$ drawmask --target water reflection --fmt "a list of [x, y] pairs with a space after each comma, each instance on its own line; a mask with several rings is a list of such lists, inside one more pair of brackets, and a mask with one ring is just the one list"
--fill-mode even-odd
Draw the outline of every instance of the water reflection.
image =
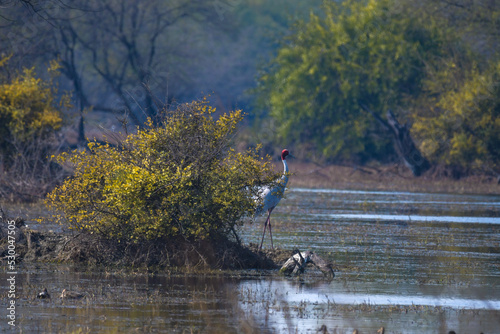
[[302, 282], [286, 280], [267, 280], [265, 281], [245, 281], [240, 284], [240, 298], [245, 312], [252, 314], [262, 327], [271, 325], [276, 332], [313, 332], [324, 324], [328, 328], [350, 333], [355, 329], [368, 332], [374, 332], [382, 326], [391, 331], [408, 333], [443, 332], [448, 329], [458, 329], [462, 332], [494, 331], [500, 323], [497, 317], [500, 309], [500, 300], [456, 298], [456, 289], [448, 289], [444, 292], [429, 286], [417, 291], [411, 285], [382, 285], [347, 284], [340, 282], [310, 284]]
[[[234, 291], [238, 280], [225, 276], [213, 276], [209, 277], [201, 275], [172, 276], [166, 275], [142, 275], [134, 276], [119, 274], [80, 272], [75, 268], [52, 265], [35, 267], [22, 267], [18, 276], [19, 282], [19, 293], [18, 308], [21, 312], [18, 324], [24, 333], [39, 332], [80, 332], [144, 332], [159, 331], [171, 333], [238, 333], [240, 313]], [[57, 297], [64, 287], [85, 293], [88, 297], [78, 300], [63, 300]], [[53, 297], [49, 300], [42, 300], [35, 298], [36, 292], [46, 286]], [[0, 328], [5, 328], [6, 323], [1, 323]]]
[[334, 219], [366, 220], [371, 221], [400, 221], [423, 222], [444, 222], [469, 223], [492, 224], [500, 224], [500, 217], [467, 217], [445, 216], [436, 216], [402, 215], [373, 214], [316, 214], [315, 216], [320, 218], [323, 217], [328, 217]]
[[[489, 287], [466, 287], [430, 285], [416, 285], [411, 283], [387, 284], [379, 282], [353, 281], [340, 279], [329, 282], [313, 274], [307, 275], [301, 280], [279, 277], [270, 272], [229, 274], [217, 276], [195, 275], [178, 276], [156, 275], [125, 276], [121, 274], [79, 272], [77, 268], [53, 265], [37, 267], [21, 267], [19, 308], [21, 312], [18, 324], [24, 333], [47, 332], [85, 333], [104, 332], [228, 333], [313, 333], [324, 324], [330, 331], [351, 332], [356, 328], [361, 332], [373, 332], [382, 326], [391, 331], [414, 332], [436, 332], [436, 328], [460, 330], [464, 332], [494, 331], [499, 325], [500, 300], [487, 297], [498, 295], [498, 291]], [[65, 287], [84, 292], [89, 296], [81, 300], [62, 300], [53, 297]], [[35, 299], [36, 292], [45, 285], [53, 296], [51, 300]], [[5, 329], [6, 323], [1, 323], [0, 328]]]

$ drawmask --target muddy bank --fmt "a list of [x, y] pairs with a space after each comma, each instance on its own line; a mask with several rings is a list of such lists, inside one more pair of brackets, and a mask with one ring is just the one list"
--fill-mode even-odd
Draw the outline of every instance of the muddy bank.
[[[500, 185], [498, 176], [491, 173], [469, 171], [465, 174], [457, 175], [452, 169], [436, 166], [419, 177], [415, 177], [404, 166], [396, 165], [364, 166], [354, 166], [324, 165], [302, 162], [298, 160], [291, 160], [289, 164], [292, 175], [288, 183], [288, 187], [315, 188], [327, 188], [353, 190], [373, 190], [441, 193], [466, 194], [500, 194]], [[276, 169], [280, 170], [281, 166], [276, 163]]]
[[[123, 267], [134, 269], [154, 268], [159, 270], [165, 268], [208, 269], [279, 269], [283, 262], [291, 256], [291, 251], [280, 249], [258, 251], [258, 245], [252, 244], [247, 246], [239, 244], [230, 240], [216, 240], [200, 242], [189, 242], [185, 240], [158, 240], [136, 244], [126, 244], [101, 238], [97, 236], [83, 233], [71, 235], [60, 233], [35, 231], [26, 227], [22, 219], [17, 218], [15, 227], [9, 227], [7, 221], [1, 222], [0, 235], [0, 256], [5, 262], [12, 251], [12, 244], [15, 244], [16, 261], [28, 263], [41, 262], [73, 263], [75, 264]], [[10, 241], [8, 236], [9, 230], [15, 239]]]

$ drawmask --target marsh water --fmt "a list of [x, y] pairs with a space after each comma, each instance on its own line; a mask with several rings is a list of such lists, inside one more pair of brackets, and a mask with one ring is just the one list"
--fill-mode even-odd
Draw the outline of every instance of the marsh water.
[[[19, 265], [16, 284], [18, 290], [16, 330], [25, 333], [98, 333], [155, 332], [178, 333], [316, 333], [324, 324], [330, 333], [375, 333], [381, 326], [389, 333], [446, 333], [452, 329], [457, 333], [498, 333], [500, 326], [500, 196], [458, 195], [440, 194], [291, 188], [273, 214], [271, 222], [275, 246], [289, 249], [312, 250], [334, 264], [336, 276], [332, 281], [325, 278], [312, 267], [300, 278], [281, 277], [276, 271], [213, 272], [204, 274], [161, 274], [127, 275], [55, 264]], [[262, 235], [264, 216], [244, 225], [239, 231], [244, 243], [259, 243]], [[78, 300], [62, 300], [57, 297], [64, 288], [84, 292], [87, 296]], [[29, 217], [37, 215], [37, 206], [11, 209]], [[35, 299], [36, 294], [45, 286], [52, 295], [50, 300]], [[6, 305], [7, 284], [1, 284], [2, 304]], [[30, 227], [36, 229], [58, 229], [54, 226], [42, 226], [30, 221]], [[10, 328], [4, 316], [0, 328], [4, 330]], [[271, 247], [268, 234], [263, 247]]]

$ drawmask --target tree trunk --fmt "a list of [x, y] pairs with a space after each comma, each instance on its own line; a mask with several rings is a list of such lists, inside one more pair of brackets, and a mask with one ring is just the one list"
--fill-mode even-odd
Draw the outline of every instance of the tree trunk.
[[396, 151], [405, 164], [412, 172], [414, 176], [419, 176], [430, 168], [430, 162], [424, 157], [416, 146], [410, 134], [408, 124], [402, 125], [398, 122], [393, 113], [389, 110], [386, 115], [387, 121], [383, 119], [364, 104], [359, 104], [363, 109], [373, 115], [386, 130], [392, 134]]

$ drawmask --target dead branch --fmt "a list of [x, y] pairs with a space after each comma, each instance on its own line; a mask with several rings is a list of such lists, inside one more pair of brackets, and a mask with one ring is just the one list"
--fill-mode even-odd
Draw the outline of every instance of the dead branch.
[[329, 276], [333, 279], [335, 276], [331, 263], [327, 262], [315, 253], [311, 251], [299, 252], [301, 251], [296, 250], [292, 256], [284, 263], [280, 270], [280, 274], [281, 273], [294, 276], [300, 274], [304, 272], [307, 264], [311, 264], [321, 271], [325, 276]]

